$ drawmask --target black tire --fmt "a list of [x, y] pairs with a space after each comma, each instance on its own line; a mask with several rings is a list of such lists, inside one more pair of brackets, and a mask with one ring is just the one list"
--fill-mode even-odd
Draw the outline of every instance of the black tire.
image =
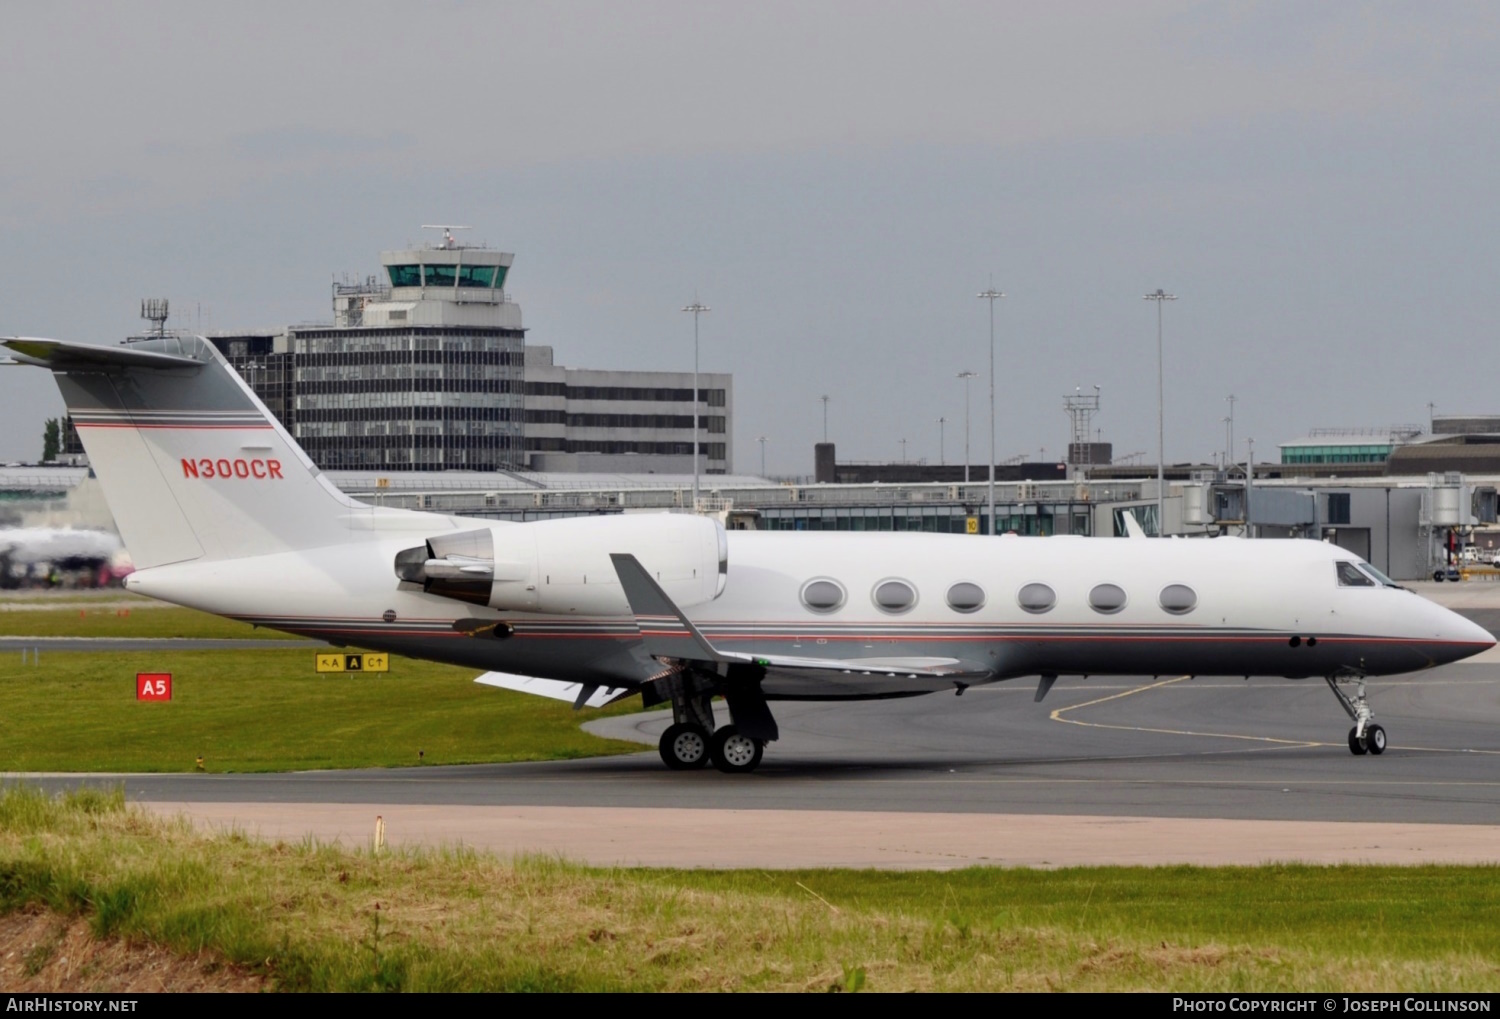
[[1368, 749], [1366, 739], [1362, 739], [1357, 735], [1358, 731], [1357, 727], [1352, 727], [1349, 732], [1348, 737], [1348, 743], [1351, 753], [1357, 756], [1366, 754]]
[[1379, 724], [1372, 724], [1366, 728], [1366, 734], [1365, 743], [1369, 753], [1376, 755], [1382, 754], [1386, 750], [1387, 740], [1385, 732]]
[[690, 770], [702, 768], [709, 762], [711, 741], [706, 731], [700, 726], [688, 723], [678, 723], [669, 727], [662, 735], [659, 742], [659, 754], [668, 768], [674, 770]]
[[731, 774], [752, 772], [759, 765], [763, 756], [763, 743], [742, 735], [734, 725], [726, 725], [715, 731], [710, 747], [710, 755], [715, 767], [722, 772]]
[[1443, 570], [1438, 570], [1434, 572], [1433, 579], [1437, 582], [1443, 582], [1445, 578]]

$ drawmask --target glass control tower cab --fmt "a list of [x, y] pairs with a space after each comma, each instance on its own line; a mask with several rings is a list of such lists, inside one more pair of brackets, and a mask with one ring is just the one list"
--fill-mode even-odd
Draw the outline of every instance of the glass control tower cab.
[[520, 307], [509, 299], [504, 287], [514, 254], [457, 243], [448, 229], [439, 244], [382, 252], [380, 274], [357, 284], [334, 283], [332, 327], [290, 327], [279, 344], [289, 349], [291, 371], [283, 421], [323, 469], [428, 470], [494, 470], [524, 466], [524, 332]]

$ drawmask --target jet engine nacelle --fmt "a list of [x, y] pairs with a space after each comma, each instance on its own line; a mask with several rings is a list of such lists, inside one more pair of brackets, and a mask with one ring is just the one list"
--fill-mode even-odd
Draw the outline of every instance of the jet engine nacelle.
[[677, 514], [644, 514], [569, 518], [521, 524], [502, 524], [430, 538], [424, 546], [405, 550], [396, 556], [396, 576], [404, 582], [421, 584], [428, 593], [503, 610], [578, 615], [630, 615], [630, 610], [609, 557], [611, 553], [631, 553], [656, 579], [677, 604], [685, 607], [709, 602], [722, 593], [727, 577], [727, 540], [722, 525], [709, 518]]

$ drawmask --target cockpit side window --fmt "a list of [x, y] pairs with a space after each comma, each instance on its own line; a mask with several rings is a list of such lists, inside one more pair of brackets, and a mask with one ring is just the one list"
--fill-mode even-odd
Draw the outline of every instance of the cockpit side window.
[[1346, 560], [1337, 561], [1336, 565], [1339, 587], [1373, 587], [1377, 586], [1375, 581], [1360, 570], [1353, 562]]

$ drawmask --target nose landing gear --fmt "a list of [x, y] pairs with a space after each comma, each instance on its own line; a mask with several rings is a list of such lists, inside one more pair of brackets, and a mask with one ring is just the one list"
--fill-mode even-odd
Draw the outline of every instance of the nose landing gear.
[[[1348, 745], [1351, 753], [1357, 756], [1366, 754], [1381, 755], [1388, 745], [1384, 728], [1373, 722], [1373, 712], [1367, 701], [1364, 676], [1337, 675], [1324, 677], [1327, 684], [1346, 712], [1355, 723], [1348, 733]], [[1357, 680], [1356, 694], [1352, 698], [1341, 689], [1339, 684], [1346, 682], [1352, 678]]]

